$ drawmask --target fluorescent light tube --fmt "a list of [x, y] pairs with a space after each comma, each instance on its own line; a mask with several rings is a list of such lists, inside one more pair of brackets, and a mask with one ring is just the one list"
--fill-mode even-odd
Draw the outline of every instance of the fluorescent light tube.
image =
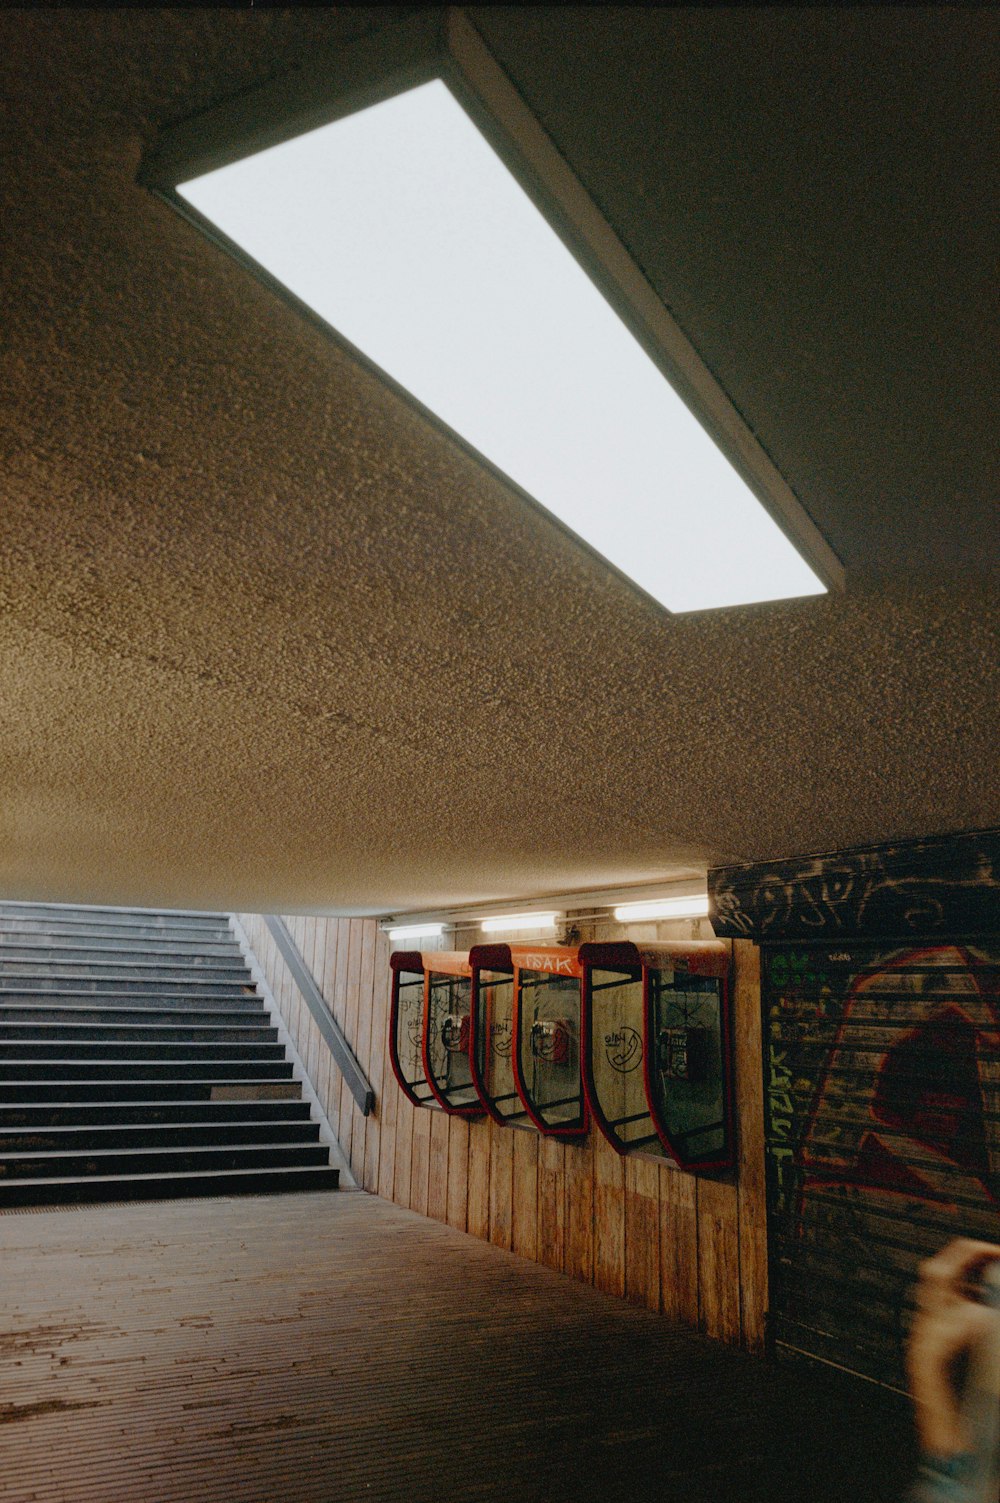
[[824, 593], [826, 588], [699, 423], [486, 140], [443, 80], [439, 78], [179, 185], [177, 193], [271, 275], [623, 574], [673, 612]]
[[560, 915], [552, 912], [511, 914], [484, 919], [480, 926], [483, 931], [489, 933], [527, 929], [538, 930], [555, 928], [556, 921]]
[[443, 924], [415, 924], [401, 927], [389, 928], [388, 933], [389, 941], [395, 941], [422, 938], [440, 937], [443, 932]]
[[615, 920], [623, 924], [664, 919], [674, 919], [706, 917], [708, 913], [708, 895], [677, 897], [645, 902], [638, 902], [615, 907], [613, 911]]

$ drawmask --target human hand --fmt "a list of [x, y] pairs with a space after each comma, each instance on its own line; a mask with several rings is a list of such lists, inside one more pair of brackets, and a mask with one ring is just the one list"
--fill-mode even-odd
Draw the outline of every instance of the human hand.
[[907, 1348], [907, 1366], [919, 1436], [925, 1453], [947, 1459], [967, 1449], [971, 1443], [959, 1407], [953, 1376], [956, 1360], [988, 1336], [996, 1313], [975, 1299], [975, 1277], [991, 1260], [1000, 1260], [1000, 1246], [958, 1238], [920, 1265], [916, 1299], [917, 1310]]

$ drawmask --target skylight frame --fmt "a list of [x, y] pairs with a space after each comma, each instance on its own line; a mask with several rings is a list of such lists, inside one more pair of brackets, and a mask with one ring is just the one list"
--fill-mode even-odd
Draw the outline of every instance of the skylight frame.
[[443, 80], [566, 246], [768, 514], [828, 591], [846, 588], [845, 569], [780, 472], [647, 281], [643, 273], [489, 51], [465, 13], [454, 6], [426, 10], [324, 54], [309, 65], [164, 131], [140, 167], [139, 180], [369, 370], [538, 512], [659, 610], [670, 610], [474, 446], [180, 196], [178, 185], [436, 79]]

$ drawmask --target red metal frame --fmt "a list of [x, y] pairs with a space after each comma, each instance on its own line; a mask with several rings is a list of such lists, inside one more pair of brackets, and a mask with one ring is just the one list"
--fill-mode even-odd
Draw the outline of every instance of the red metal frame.
[[[638, 948], [630, 941], [587, 943], [580, 946], [579, 958], [583, 973], [581, 1004], [581, 1066], [585, 1093], [589, 1110], [599, 1129], [620, 1155], [633, 1150], [614, 1130], [602, 1110], [593, 1070], [594, 1037], [590, 977], [593, 970], [600, 969], [621, 973], [639, 972], [639, 979], [643, 981], [643, 1016], [645, 1021], [645, 984], [642, 974], [642, 960]], [[645, 1085], [645, 1057], [648, 1047], [644, 1026], [643, 1040], [644, 1060], [643, 1068]], [[659, 1131], [651, 1116], [651, 1126], [659, 1139]]]
[[[727, 941], [673, 941], [636, 947], [643, 964], [643, 1004], [645, 1044], [643, 1065], [645, 1090], [651, 1117], [664, 1147], [679, 1167], [692, 1172], [732, 1168], [735, 1161], [735, 1147], [733, 1127], [733, 1069], [731, 1011], [731, 951]], [[675, 969], [685, 968], [691, 975], [713, 977], [720, 980], [720, 1046], [723, 1070], [723, 1101], [725, 1153], [716, 1159], [691, 1162], [679, 1154], [659, 1113], [652, 1076], [653, 1047], [652, 990], [650, 979], [652, 971], [667, 968], [662, 962], [667, 962]]]
[[[422, 1084], [431, 1089], [425, 1073], [424, 1081], [412, 1084], [405, 1079], [398, 1054], [397, 1035], [399, 996], [399, 979], [401, 971], [413, 974], [419, 973], [423, 976], [424, 998], [421, 1009], [421, 1026], [423, 1031], [423, 1019], [426, 1009], [427, 979], [422, 952], [400, 952], [390, 954], [390, 966], [393, 976], [391, 993], [389, 1027], [389, 1045], [390, 1063], [399, 1087], [414, 1106], [435, 1108], [437, 1104], [432, 1095], [422, 1099], [415, 1092], [415, 1087]], [[423, 1048], [421, 1044], [421, 1059], [423, 1059]]]
[[[480, 1097], [475, 1103], [456, 1105], [449, 1101], [447, 1094], [439, 1088], [431, 1066], [429, 1044], [431, 977], [435, 975], [469, 978], [471, 987], [471, 967], [466, 952], [432, 952], [423, 954], [424, 990], [422, 1039], [422, 1053], [426, 1082], [438, 1105], [448, 1114], [466, 1118], [480, 1116], [483, 1110]], [[471, 1020], [473, 999], [470, 994], [470, 1022], [464, 1052], [470, 1065], [470, 1079], [479, 1097], [472, 1066], [472, 1029]]]
[[[504, 1115], [495, 1104], [487, 1082], [479, 1067], [478, 1056], [481, 1041], [485, 1058], [490, 1046], [489, 1036], [480, 1041], [480, 1031], [485, 1022], [481, 1014], [479, 994], [481, 972], [488, 971], [510, 974], [512, 991], [517, 987], [510, 947], [505, 944], [487, 944], [472, 947], [469, 953], [469, 960], [472, 977], [472, 1000], [469, 1054], [473, 1082], [483, 1106], [492, 1119], [502, 1125], [506, 1125], [525, 1115], [522, 1101], [522, 1111]], [[513, 1052], [513, 1029], [512, 1025], [512, 1056]]]
[[[583, 999], [582, 994], [582, 970], [576, 949], [558, 946], [532, 946], [518, 945], [509, 947], [514, 973], [512, 1063], [515, 1085], [529, 1119], [541, 1134], [565, 1141], [577, 1141], [585, 1137], [589, 1129], [589, 1106], [583, 1079], [582, 1032]], [[581, 987], [580, 1011], [581, 1033], [577, 1043], [580, 1048], [580, 1123], [574, 1126], [549, 1125], [540, 1115], [527, 1089], [520, 1066], [521, 1030], [521, 971], [544, 971], [577, 979]]]

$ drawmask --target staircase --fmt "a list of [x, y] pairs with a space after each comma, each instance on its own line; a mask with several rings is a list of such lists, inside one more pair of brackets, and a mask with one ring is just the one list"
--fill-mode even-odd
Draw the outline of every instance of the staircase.
[[335, 1189], [339, 1179], [318, 1131], [224, 915], [0, 903], [0, 1208], [66, 1202]]

